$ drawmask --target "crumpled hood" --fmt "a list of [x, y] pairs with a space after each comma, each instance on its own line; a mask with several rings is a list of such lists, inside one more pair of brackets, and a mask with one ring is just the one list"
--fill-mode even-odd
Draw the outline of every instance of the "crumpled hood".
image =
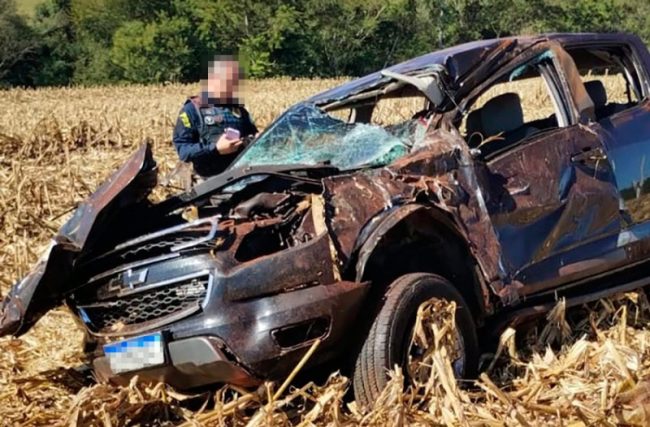
[[87, 199], [79, 205], [71, 217], [53, 238], [49, 246], [32, 271], [13, 287], [0, 306], [0, 336], [12, 334], [19, 335], [27, 331], [42, 315], [59, 304], [65, 292], [65, 286], [72, 272], [76, 258], [111, 225], [110, 218], [119, 210], [139, 202], [148, 195], [156, 184], [156, 166], [149, 144], [143, 144], [134, 155]]

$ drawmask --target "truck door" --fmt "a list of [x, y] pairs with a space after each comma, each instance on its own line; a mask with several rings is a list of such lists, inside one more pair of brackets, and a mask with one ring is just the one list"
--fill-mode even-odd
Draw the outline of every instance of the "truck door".
[[650, 256], [650, 106], [648, 82], [648, 53], [646, 47], [633, 38], [619, 43], [585, 45], [567, 49], [568, 53], [573, 57], [583, 79], [585, 87], [595, 106], [593, 122], [588, 127], [603, 140], [606, 154], [612, 166], [620, 199], [620, 209], [626, 221], [615, 243], [622, 253], [621, 263], [627, 265], [640, 264]]
[[[564, 68], [571, 66], [574, 78], [578, 74], [569, 56], [557, 44], [550, 44], [549, 50], [540, 52], [537, 57], [514, 68], [506, 69], [474, 104], [467, 118], [466, 130], [468, 143], [480, 151], [489, 180], [487, 207], [501, 244], [505, 266], [512, 281], [521, 283], [520, 295], [537, 293], [589, 275], [608, 266], [619, 257], [614, 242], [624, 224], [616, 182], [601, 136], [580, 122], [583, 106], [576, 106], [570, 94]], [[477, 133], [482, 141], [474, 141]], [[498, 86], [509, 85], [506, 89]]]

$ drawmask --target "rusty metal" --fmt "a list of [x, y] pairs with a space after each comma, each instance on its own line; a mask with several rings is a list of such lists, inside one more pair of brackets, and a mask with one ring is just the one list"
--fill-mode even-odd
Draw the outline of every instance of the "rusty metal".
[[[117, 209], [122, 209], [142, 201], [150, 192], [156, 183], [156, 170], [150, 146], [144, 143], [135, 154], [85, 201], [78, 206], [71, 219], [66, 222], [32, 271], [12, 288], [0, 307], [0, 336], [11, 334], [17, 335], [25, 332], [46, 312], [60, 304], [65, 289], [61, 289], [61, 284], [65, 284], [70, 276], [73, 262], [89, 243], [104, 230], [107, 224], [106, 218], [114, 214]], [[103, 222], [96, 220], [102, 218]]]

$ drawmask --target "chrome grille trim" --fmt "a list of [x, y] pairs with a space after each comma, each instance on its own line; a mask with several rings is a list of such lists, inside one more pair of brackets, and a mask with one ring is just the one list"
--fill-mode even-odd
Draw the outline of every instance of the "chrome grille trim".
[[124, 297], [136, 294], [160, 287], [171, 285], [177, 282], [181, 282], [191, 280], [200, 277], [204, 276], [208, 276], [208, 287], [211, 280], [212, 275], [209, 275], [209, 270], [202, 270], [198, 272], [176, 277], [169, 279], [157, 282], [136, 287], [132, 289], [128, 288], [124, 288], [118, 292], [113, 295], [111, 295], [107, 298]]
[[183, 224], [136, 238], [123, 243], [116, 246], [114, 250], [120, 250], [158, 238], [196, 227], [205, 224], [210, 224], [210, 229], [207, 235], [186, 243], [180, 244], [172, 247], [172, 251], [179, 251], [213, 239], [216, 235], [218, 226], [218, 220], [222, 217], [219, 215], [212, 217], [196, 220], [189, 223]]
[[96, 275], [90, 278], [87, 282], [88, 284], [107, 277], [129, 270], [166, 260], [179, 257], [181, 255], [177, 253], [172, 253], [166, 254], [160, 256], [137, 261], [119, 266], [112, 269]]

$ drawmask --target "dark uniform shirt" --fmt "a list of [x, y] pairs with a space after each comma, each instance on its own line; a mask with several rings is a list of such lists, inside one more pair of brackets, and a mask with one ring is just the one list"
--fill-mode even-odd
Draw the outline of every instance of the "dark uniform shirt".
[[218, 153], [216, 146], [217, 141], [227, 128], [238, 129], [242, 138], [257, 133], [257, 129], [252, 121], [248, 112], [243, 106], [235, 105], [202, 105], [198, 97], [192, 97], [187, 100], [181, 110], [173, 134], [173, 142], [180, 159], [186, 162], [191, 162], [196, 173], [203, 177], [212, 176], [223, 172], [237, 156], [238, 152], [225, 155]]

